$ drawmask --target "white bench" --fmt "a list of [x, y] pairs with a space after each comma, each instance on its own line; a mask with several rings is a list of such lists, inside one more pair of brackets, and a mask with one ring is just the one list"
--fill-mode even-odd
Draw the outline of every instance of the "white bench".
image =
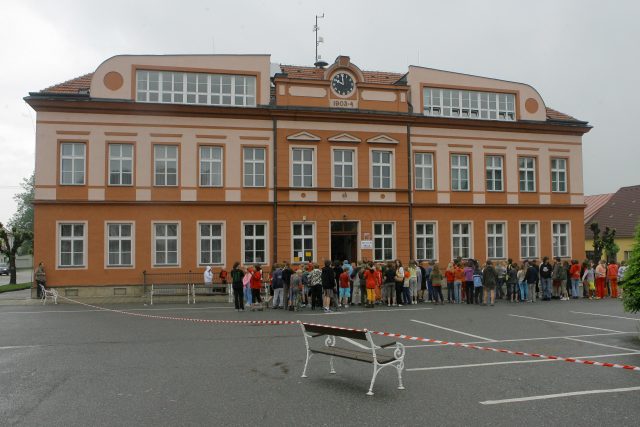
[[[373, 387], [379, 371], [386, 367], [396, 367], [399, 382], [398, 389], [403, 390], [402, 373], [404, 366], [405, 346], [398, 342], [393, 342], [382, 345], [375, 344], [369, 331], [342, 328], [304, 323], [300, 322], [306, 346], [306, 359], [302, 377], [306, 378], [308, 363], [313, 354], [322, 354], [330, 356], [329, 362], [331, 374], [335, 374], [334, 363], [334, 358], [341, 358], [373, 364], [373, 374], [367, 395], [373, 395]], [[346, 342], [353, 340], [365, 343], [360, 346], [364, 348], [359, 350], [336, 346], [336, 336]], [[310, 346], [310, 339], [326, 335], [324, 346]], [[394, 346], [393, 352], [384, 349]]]
[[42, 284], [38, 284], [39, 289], [40, 287], [42, 298], [41, 296], [42, 304], [46, 304], [46, 298], [48, 297], [54, 300], [54, 304], [57, 304], [58, 293], [57, 290], [53, 289], [46, 289]]

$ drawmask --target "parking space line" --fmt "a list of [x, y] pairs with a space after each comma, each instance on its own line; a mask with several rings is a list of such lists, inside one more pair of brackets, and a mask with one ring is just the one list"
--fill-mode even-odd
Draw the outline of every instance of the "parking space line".
[[[500, 365], [523, 364], [536, 363], [553, 362], [557, 362], [562, 360], [546, 359], [537, 359], [535, 360], [520, 360], [510, 361], [494, 362], [470, 364], [458, 365], [439, 366], [419, 368], [405, 368], [406, 371], [420, 371], [441, 370], [450, 369], [469, 368], [483, 366], [496, 366]], [[572, 356], [573, 359], [590, 359], [621, 356], [640, 355], [640, 352], [634, 350], [634, 352], [610, 354], [586, 356]]]
[[418, 323], [445, 330], [459, 334], [468, 336], [484, 340], [483, 342], [496, 342], [493, 339], [475, 335], [464, 332], [457, 330], [429, 323], [417, 320], [411, 319], [412, 322]]
[[[495, 343], [518, 342], [528, 341], [549, 340], [557, 339], [576, 338], [586, 337], [607, 336], [619, 335], [628, 334], [634, 334], [637, 332], [615, 332], [611, 333], [587, 334], [582, 335], [562, 336], [543, 337], [529, 338], [513, 339], [495, 340], [491, 341]], [[417, 348], [426, 347], [447, 346], [443, 344], [419, 344], [417, 345], [405, 345], [405, 348]], [[462, 344], [481, 344], [487, 341], [475, 341], [473, 342], [465, 342]]]
[[592, 394], [615, 393], [640, 390], [640, 387], [627, 387], [625, 388], [594, 390], [590, 390], [543, 395], [498, 400], [482, 401], [478, 403], [485, 405], [492, 405], [508, 403], [526, 402], [526, 401], [550, 399], [561, 397], [566, 397]]
[[378, 313], [402, 311], [413, 311], [432, 310], [432, 308], [412, 308], [404, 309], [401, 308], [397, 309], [382, 309], [374, 310], [366, 311], [368, 310], [348, 311], [333, 311], [329, 313], [325, 313], [321, 310], [317, 313], [306, 313], [298, 314], [298, 316], [321, 316], [338, 315], [357, 314]]
[[632, 349], [606, 344], [596, 342], [585, 340], [569, 337], [565, 338], [568, 340], [586, 343], [594, 345], [612, 348], [625, 351], [640, 351], [640, 349]]
[[598, 330], [600, 330], [610, 332], [623, 332], [604, 328], [601, 328], [570, 323], [552, 320], [533, 317], [527, 316], [517, 315], [513, 314], [509, 314], [509, 316], [528, 319], [537, 320], [552, 323], [562, 324], [572, 326], [591, 329]]
[[622, 319], [631, 320], [640, 322], [640, 318], [631, 318], [627, 317], [610, 315], [595, 313], [584, 312], [576, 311], [570, 311], [571, 313], [578, 314], [584, 314], [596, 316], [608, 317]]
[[[128, 310], [132, 312], [139, 311], [165, 311], [188, 310], [230, 310], [234, 307], [174, 307], [172, 308], [133, 308]], [[97, 309], [87, 309], [85, 310], [57, 310], [35, 311], [20, 311], [4, 312], [0, 311], [0, 315], [3, 314], [30, 314], [53, 313], [75, 313], [98, 312], [106, 312], [108, 311]]]

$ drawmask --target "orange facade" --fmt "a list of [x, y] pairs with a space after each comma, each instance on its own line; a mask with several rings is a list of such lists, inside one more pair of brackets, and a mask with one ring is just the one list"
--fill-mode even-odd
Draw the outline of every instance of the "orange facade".
[[[326, 69], [280, 65], [280, 73], [271, 73], [268, 56], [129, 56], [107, 59], [93, 74], [31, 94], [26, 100], [37, 112], [35, 224], [35, 260], [46, 262], [48, 282], [53, 286], [117, 286], [141, 284], [143, 272], [175, 272], [202, 271], [205, 265], [229, 269], [235, 260], [245, 264], [346, 258], [363, 260], [424, 259], [446, 263], [455, 256], [520, 260], [557, 254], [565, 258], [579, 257], [584, 246], [581, 136], [590, 129], [586, 123], [546, 108], [538, 93], [527, 85], [413, 67], [405, 74], [362, 71], [343, 56]], [[469, 96], [484, 99], [483, 90], [505, 103], [507, 121], [435, 116], [423, 114], [425, 87], [464, 102]]]

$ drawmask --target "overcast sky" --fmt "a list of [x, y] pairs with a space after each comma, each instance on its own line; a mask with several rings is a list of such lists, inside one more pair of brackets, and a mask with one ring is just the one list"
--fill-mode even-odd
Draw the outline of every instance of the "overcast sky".
[[0, 198], [0, 221], [6, 222], [16, 209], [12, 197], [23, 177], [29, 176], [34, 169], [35, 112], [21, 99], [29, 93], [92, 71], [106, 58], [119, 54], [270, 53], [274, 63], [313, 65], [315, 38], [312, 29], [316, 14], [326, 14], [320, 22], [320, 33], [326, 42], [319, 48], [323, 58], [330, 63], [340, 54], [348, 55], [361, 69], [405, 72], [410, 64], [528, 83], [539, 91], [548, 106], [588, 122], [595, 127], [583, 139], [585, 195], [612, 192], [622, 186], [640, 184], [639, 151], [635, 112], [639, 85], [640, 1], [476, 1], [371, 1], [245, 1], [183, 0], [179, 2], [116, 0], [105, 2], [70, 0], [0, 0]]

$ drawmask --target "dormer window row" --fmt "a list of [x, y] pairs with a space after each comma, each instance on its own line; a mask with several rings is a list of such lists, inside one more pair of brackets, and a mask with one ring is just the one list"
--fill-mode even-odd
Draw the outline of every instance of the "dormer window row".
[[424, 87], [424, 115], [457, 118], [490, 120], [509, 121], [515, 121], [515, 95], [508, 93], [499, 93], [472, 91], [441, 88], [434, 88]]

